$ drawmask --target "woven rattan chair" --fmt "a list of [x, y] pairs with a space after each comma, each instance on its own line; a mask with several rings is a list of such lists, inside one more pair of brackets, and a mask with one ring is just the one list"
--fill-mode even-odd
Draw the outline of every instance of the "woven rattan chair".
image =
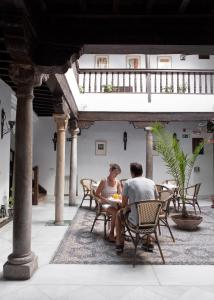
[[175, 240], [171, 230], [170, 226], [168, 222], [169, 210], [170, 203], [173, 197], [173, 193], [171, 191], [167, 190], [164, 190], [159, 193], [159, 199], [162, 203], [162, 207], [159, 216], [159, 224], [158, 222], [159, 233], [161, 236], [161, 232], [160, 227], [162, 226], [166, 226], [168, 229], [170, 233], [171, 237], [174, 243], [175, 241]]
[[91, 209], [93, 197], [91, 191], [92, 193], [92, 184], [97, 182], [92, 179], [86, 178], [84, 178], [80, 180], [81, 186], [82, 184], [83, 192], [83, 197], [81, 202], [80, 207], [82, 206], [84, 200], [89, 200], [90, 202], [90, 209]]
[[100, 220], [104, 222], [104, 237], [106, 240], [106, 228], [109, 221], [110, 223], [111, 217], [107, 212], [107, 210], [108, 206], [107, 206], [101, 202], [101, 201], [95, 194], [95, 192], [92, 188], [92, 193], [91, 191], [92, 196], [96, 203], [96, 214], [90, 231], [93, 232], [94, 227], [97, 220]]
[[197, 204], [200, 214], [201, 212], [201, 211], [198, 201], [198, 196], [201, 184], [202, 183], [197, 183], [199, 184], [196, 184], [192, 186], [190, 186], [185, 190], [186, 194], [185, 200], [186, 204], [189, 204], [193, 206], [195, 213], [196, 214], [197, 214], [196, 211], [196, 206]]
[[[174, 189], [173, 192], [173, 196], [171, 200], [173, 202], [174, 210], [176, 211], [178, 210], [179, 212], [180, 207], [180, 203], [179, 201], [180, 197], [179, 193], [178, 188]], [[163, 185], [155, 185], [158, 186], [162, 187], [160, 191], [166, 191], [164, 190], [171, 191], [173, 190], [169, 188], [164, 185], [165, 184], [175, 186], [177, 187], [178, 185], [176, 180], [172, 179], [168, 179], [166, 180], [161, 184]]]
[[124, 216], [125, 226], [129, 235], [130, 235], [132, 241], [134, 245], [134, 251], [133, 266], [135, 266], [136, 262], [136, 253], [139, 242], [141, 240], [146, 236], [153, 234], [155, 235], [155, 242], [157, 243], [158, 247], [163, 263], [165, 264], [164, 256], [163, 255], [159, 242], [157, 233], [157, 229], [159, 218], [159, 214], [162, 206], [162, 202], [158, 200], [145, 200], [147, 201], [142, 201], [134, 203], [128, 206], [127, 208], [131, 210], [136, 209], [138, 220], [136, 225], [130, 222], [129, 218], [129, 214], [127, 212]]

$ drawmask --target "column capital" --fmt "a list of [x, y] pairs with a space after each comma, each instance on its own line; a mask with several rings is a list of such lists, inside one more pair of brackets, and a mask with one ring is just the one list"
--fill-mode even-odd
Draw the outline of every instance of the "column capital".
[[28, 96], [33, 97], [33, 88], [41, 85], [43, 80], [46, 79], [47, 81], [47, 75], [43, 74], [40, 72], [38, 70], [35, 66], [31, 65], [21, 64], [10, 64], [9, 69], [9, 75], [12, 80], [17, 86], [17, 97], [24, 97]]
[[53, 114], [54, 119], [57, 125], [57, 130], [60, 131], [65, 131], [67, 128], [69, 117], [67, 114]]
[[74, 137], [75, 137], [79, 134], [80, 130], [79, 128], [74, 128], [76, 129], [70, 129], [71, 136]]
[[147, 130], [145, 131], [152, 132], [153, 128], [154, 127], [148, 126], [143, 129]]

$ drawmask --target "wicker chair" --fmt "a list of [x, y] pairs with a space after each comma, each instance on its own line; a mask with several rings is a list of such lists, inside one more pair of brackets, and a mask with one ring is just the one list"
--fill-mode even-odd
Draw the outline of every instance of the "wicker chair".
[[[107, 209], [106, 205], [102, 203], [100, 199], [95, 195], [95, 192], [92, 188], [92, 193], [91, 191], [92, 196], [96, 203], [96, 214], [91, 228], [90, 232], [93, 232], [94, 227], [97, 220], [100, 220], [104, 222], [104, 237], [106, 240], [106, 229], [108, 222], [112, 221], [111, 220], [111, 216], [107, 214]], [[99, 218], [100, 217], [102, 218]]]
[[[180, 203], [179, 201], [180, 197], [178, 188], [177, 188], [173, 191], [173, 193], [174, 191], [173, 196], [171, 200], [172, 200], [175, 211], [179, 211], [180, 207]], [[164, 184], [173, 185], [171, 186], [176, 186], [176, 187], [178, 186], [178, 182], [174, 179], [169, 179], [165, 180], [162, 184], [162, 186], [165, 188], [162, 190], [171, 190], [171, 191], [173, 190], [169, 188], [165, 186], [164, 185]]]
[[169, 190], [164, 190], [159, 193], [159, 199], [162, 203], [162, 208], [159, 215], [159, 221], [158, 223], [159, 233], [161, 236], [161, 232], [160, 227], [162, 226], [166, 226], [168, 229], [170, 233], [171, 237], [174, 243], [175, 241], [175, 240], [171, 230], [170, 226], [168, 222], [169, 210], [170, 203], [173, 197], [173, 193]]
[[154, 233], [155, 237], [155, 242], [157, 243], [162, 260], [165, 265], [165, 262], [164, 258], [159, 242], [157, 233], [157, 229], [159, 217], [159, 214], [162, 206], [162, 202], [158, 200], [145, 200], [147, 201], [142, 201], [134, 203], [130, 205], [128, 205], [127, 209], [132, 209], [135, 207], [137, 214], [138, 218], [138, 222], [136, 225], [130, 222], [129, 219], [129, 215], [127, 212], [124, 216], [125, 226], [130, 237], [134, 245], [134, 251], [133, 266], [135, 266], [136, 262], [136, 253], [139, 242], [141, 240], [146, 236], [148, 236]]
[[195, 213], [196, 214], [197, 214], [196, 211], [196, 206], [197, 204], [200, 214], [201, 212], [201, 211], [198, 201], [198, 196], [201, 184], [202, 183], [197, 183], [199, 184], [196, 184], [192, 186], [190, 186], [185, 189], [186, 195], [185, 200], [186, 204], [189, 204], [193, 206]]
[[81, 186], [82, 184], [83, 192], [83, 197], [81, 202], [80, 207], [82, 206], [84, 200], [89, 200], [90, 202], [90, 209], [91, 209], [93, 197], [91, 193], [92, 189], [92, 184], [97, 182], [93, 180], [88, 178], [84, 178], [80, 180]]

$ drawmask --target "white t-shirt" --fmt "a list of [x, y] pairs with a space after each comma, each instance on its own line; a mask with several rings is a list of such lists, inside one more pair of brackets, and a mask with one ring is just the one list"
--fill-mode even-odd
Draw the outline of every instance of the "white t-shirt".
[[[140, 176], [141, 177], [137, 177], [130, 179], [129, 179], [125, 182], [123, 190], [123, 195], [127, 197], [128, 199], [128, 203], [130, 204], [144, 200], [147, 200], [156, 199], [157, 195], [156, 187], [154, 181], [151, 180], [147, 178]], [[135, 206], [132, 206], [131, 212], [129, 214], [129, 221], [136, 225], [138, 223], [137, 216], [137, 212]]]

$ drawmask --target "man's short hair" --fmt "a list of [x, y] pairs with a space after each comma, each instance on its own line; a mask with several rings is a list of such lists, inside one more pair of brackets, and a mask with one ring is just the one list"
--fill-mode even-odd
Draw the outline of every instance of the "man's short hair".
[[130, 166], [130, 170], [131, 174], [135, 177], [142, 176], [143, 172], [143, 169], [142, 164], [136, 163], [131, 163]]

